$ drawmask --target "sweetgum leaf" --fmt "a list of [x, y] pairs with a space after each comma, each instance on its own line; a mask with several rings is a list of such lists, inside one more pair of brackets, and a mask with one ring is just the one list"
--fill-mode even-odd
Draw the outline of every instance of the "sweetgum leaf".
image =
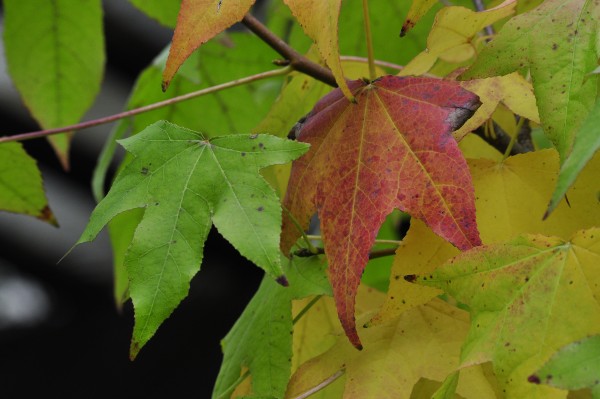
[[220, 0], [182, 0], [175, 30], [165, 69], [163, 73], [163, 91], [168, 88], [173, 77], [183, 63], [198, 47], [243, 18], [255, 1], [251, 0], [226, 1]]
[[571, 151], [575, 137], [584, 120], [594, 105], [598, 91], [598, 75], [588, 75], [597, 65], [597, 61], [600, 57], [599, 36], [600, 7], [597, 2], [590, 0], [547, 0], [531, 11], [517, 16], [508, 21], [489, 44], [480, 54], [473, 66], [461, 76], [466, 79], [503, 75], [529, 66], [541, 121], [546, 135], [556, 146], [563, 164]]
[[42, 182], [42, 177], [35, 160], [28, 155], [23, 148], [21, 143], [5, 143], [0, 146], [0, 210], [30, 215], [52, 224], [57, 224], [52, 212], [48, 206]]
[[[325, 352], [308, 360], [301, 365], [292, 376], [286, 394], [286, 398], [295, 398], [313, 388], [340, 370], [346, 370], [340, 379], [344, 385], [320, 397], [329, 399], [336, 398], [427, 398], [415, 394], [414, 386], [424, 379], [441, 383], [460, 363], [460, 347], [467, 335], [469, 325], [467, 313], [438, 299], [425, 304], [406, 312], [395, 322], [363, 330], [365, 346], [363, 351], [356, 351], [346, 339], [338, 334], [334, 345]], [[461, 374], [461, 380], [458, 384], [458, 392], [464, 398], [495, 398], [493, 391], [481, 372], [481, 369], [473, 368], [473, 372]], [[382, 295], [374, 290], [359, 293], [356, 308], [365, 306], [360, 304], [365, 296], [376, 296], [381, 300]], [[313, 332], [322, 335], [323, 324], [311, 324]], [[358, 318], [362, 321], [367, 320], [370, 316], [369, 311]], [[371, 306], [367, 308], [371, 311], [375, 308]], [[306, 317], [313, 312], [312, 307]], [[324, 329], [327, 336], [328, 328]]]
[[563, 389], [574, 390], [585, 388], [592, 388], [593, 395], [594, 399], [600, 398], [600, 382], [598, 378], [600, 371], [600, 335], [595, 335], [569, 344], [565, 346], [552, 356], [548, 362], [539, 370], [527, 379], [531, 382], [539, 384], [540, 383]]
[[496, 374], [508, 397], [521, 398], [563, 398], [564, 394], [541, 385], [530, 384], [527, 379], [553, 354], [563, 346], [574, 341], [600, 332], [600, 275], [597, 270], [600, 259], [600, 227], [577, 232], [570, 241], [539, 235], [522, 236], [502, 244], [496, 244], [475, 248], [459, 255], [442, 267], [429, 275], [415, 278], [418, 283], [442, 289], [469, 307], [472, 318], [470, 332], [462, 350], [462, 365], [470, 365], [492, 360]]
[[217, 137], [209, 140], [201, 134], [161, 120], [121, 143], [135, 157], [117, 177], [109, 193], [95, 209], [78, 243], [91, 241], [108, 222], [122, 212], [136, 208], [145, 208], [144, 215], [136, 230], [124, 260], [130, 281], [130, 294], [134, 304], [136, 320], [131, 347], [131, 358], [135, 357], [141, 348], [187, 294], [190, 280], [199, 269], [203, 253], [203, 245], [212, 223], [245, 256], [285, 284], [278, 249], [278, 232], [281, 221], [281, 208], [276, 194], [259, 175], [259, 169], [271, 164], [288, 162], [306, 152], [306, 145], [266, 135], [238, 135]]
[[[97, 0], [76, 1], [64, 0], [49, 1], [45, 0], [4, 0], [4, 40], [8, 69], [14, 83], [31, 113], [41, 126], [46, 129], [64, 126], [76, 123], [91, 105], [99, 90], [104, 68], [104, 42], [101, 1]], [[52, 135], [49, 140], [64, 167], [68, 168], [68, 153], [70, 134]]]
[[567, 191], [573, 184], [585, 166], [600, 147], [600, 102], [598, 99], [594, 107], [587, 117], [577, 134], [574, 143], [572, 151], [562, 165], [555, 190], [548, 206], [545, 217], [547, 217], [556, 207], [565, 195]]
[[[315, 210], [319, 210], [325, 249], [330, 265], [330, 276], [341, 322], [352, 343], [360, 348], [360, 341], [355, 329], [354, 314], [354, 299], [361, 275], [378, 230], [387, 215], [396, 207], [425, 221], [435, 232], [461, 249], [467, 249], [480, 244], [475, 218], [474, 197], [471, 180], [466, 163], [451, 133], [469, 117], [479, 104], [476, 96], [464, 90], [455, 82], [424, 78], [402, 78], [387, 76], [372, 82], [352, 81], [348, 84], [358, 104], [349, 103], [338, 88], [319, 101], [297, 134], [299, 141], [311, 143], [311, 150], [293, 165], [284, 205], [304, 229]], [[300, 234], [286, 213], [282, 233], [282, 251], [287, 253]]]
[[[289, 287], [282, 287], [267, 276], [263, 280], [257, 292], [233, 327], [222, 342], [224, 358], [213, 392], [212, 398], [221, 398], [234, 387], [245, 368], [251, 373], [251, 397], [260, 397], [281, 398], [284, 394], [291, 372], [292, 340], [293, 322], [292, 317], [292, 300], [314, 295], [330, 295], [331, 289], [325, 273], [326, 264], [317, 256], [309, 258], [296, 258], [284, 269], [289, 282]], [[282, 264], [288, 261], [282, 256]]]
[[341, 0], [331, 0], [327, 1], [317, 0], [283, 0], [289, 7], [307, 35], [315, 42], [321, 56], [331, 70], [338, 84], [345, 96], [351, 99], [352, 95], [344, 77], [339, 56], [338, 23], [341, 5]]
[[470, 59], [476, 55], [476, 48], [472, 41], [484, 27], [513, 14], [516, 4], [516, 0], [507, 0], [493, 8], [480, 12], [476, 12], [464, 7], [454, 6], [442, 8], [437, 14], [427, 40], [427, 49], [414, 58], [399, 74], [399, 76], [420, 75], [429, 71], [438, 58], [448, 62], [459, 63]]

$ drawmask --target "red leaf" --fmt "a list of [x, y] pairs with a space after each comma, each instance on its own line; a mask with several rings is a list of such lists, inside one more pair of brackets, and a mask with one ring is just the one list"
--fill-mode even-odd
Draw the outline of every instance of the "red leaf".
[[[451, 133], [463, 124], [480, 104], [477, 96], [461, 88], [456, 82], [427, 78], [403, 78], [387, 76], [370, 83], [361, 80], [349, 82], [349, 86], [358, 103], [352, 105], [338, 88], [320, 100], [297, 133], [299, 140], [311, 144], [310, 152], [294, 162], [284, 204], [305, 229], [315, 209], [319, 212], [325, 249], [330, 265], [329, 273], [339, 317], [350, 341], [358, 348], [362, 347], [355, 328], [354, 305], [358, 285], [377, 233], [386, 216], [396, 207], [424, 221], [438, 234], [462, 250], [481, 244], [476, 224], [474, 194], [468, 167]], [[300, 234], [288, 215], [284, 215], [282, 250], [287, 253]]]

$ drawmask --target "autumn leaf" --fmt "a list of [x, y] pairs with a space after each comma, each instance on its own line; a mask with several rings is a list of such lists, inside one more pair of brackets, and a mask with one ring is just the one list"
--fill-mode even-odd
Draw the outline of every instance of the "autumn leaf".
[[[102, 6], [100, 0], [90, 0], [74, 2], [67, 0], [48, 1], [44, 0], [4, 0], [3, 4], [4, 8], [4, 41], [8, 70], [14, 83], [31, 113], [40, 125], [45, 129], [67, 126], [78, 122], [91, 105], [100, 88], [104, 67], [104, 38], [102, 24]], [[71, 134], [49, 135], [49, 140], [64, 168], [69, 168], [68, 153]]]
[[[266, 397], [279, 398], [283, 396], [291, 373], [292, 339], [293, 322], [292, 315], [292, 300], [314, 295], [330, 295], [330, 288], [325, 272], [326, 264], [319, 256], [309, 258], [294, 258], [284, 270], [289, 281], [289, 287], [283, 287], [267, 276], [263, 280], [257, 292], [233, 327], [222, 342], [224, 358], [213, 392], [213, 398], [230, 397], [227, 393], [234, 389], [245, 368], [251, 376], [250, 390], [252, 397]], [[281, 262], [287, 262], [285, 258]]]
[[56, 225], [56, 220], [52, 212], [48, 206], [46, 197], [43, 186], [41, 173], [37, 166], [36, 161], [27, 154], [20, 143], [4, 143], [0, 145], [0, 210], [24, 214], [36, 217], [39, 219], [50, 223]]
[[564, 197], [567, 191], [573, 184], [583, 169], [600, 147], [600, 101], [597, 100], [594, 107], [577, 133], [574, 143], [572, 151], [562, 165], [557, 181], [556, 187], [545, 215], [546, 218], [555, 208]]
[[[305, 362], [292, 376], [287, 389], [286, 398], [296, 398], [342, 370], [344, 374], [339, 378], [344, 385], [335, 387], [335, 391], [323, 395], [324, 398], [425, 398], [426, 396], [414, 396], [414, 387], [421, 381], [435, 381], [437, 386], [459, 365], [461, 343], [466, 339], [469, 324], [467, 313], [436, 298], [429, 303], [415, 308], [405, 313], [396, 322], [363, 330], [365, 346], [363, 351], [357, 352], [343, 336], [337, 336], [337, 342], [325, 352]], [[461, 376], [462, 381], [458, 385], [458, 393], [466, 398], [494, 398], [492, 389], [480, 370], [474, 370]], [[381, 297], [375, 290], [359, 293], [358, 308], [363, 297], [375, 295]], [[369, 311], [358, 318], [364, 322], [372, 315]], [[322, 326], [313, 323], [313, 331], [321, 333]]]
[[522, 76], [517, 73], [513, 73], [506, 76], [472, 80], [460, 82], [462, 87], [478, 95], [482, 104], [472, 117], [459, 129], [453, 133], [454, 137], [459, 141], [470, 132], [476, 129], [490, 119], [500, 102], [504, 104], [515, 114], [533, 121], [539, 124], [539, 117], [536, 105], [536, 101], [531, 84], [525, 80]]
[[476, 49], [472, 40], [484, 27], [513, 14], [516, 4], [516, 0], [506, 0], [502, 4], [482, 12], [476, 12], [460, 6], [444, 7], [437, 13], [434, 24], [427, 40], [427, 49], [415, 57], [398, 75], [400, 76], [421, 75], [429, 71], [438, 58], [448, 62], [459, 63], [470, 59], [476, 55]]
[[544, 132], [557, 148], [563, 164], [571, 151], [575, 137], [584, 120], [594, 105], [598, 91], [597, 75], [587, 76], [596, 67], [600, 52], [597, 43], [600, 8], [596, 2], [579, 0], [547, 0], [531, 11], [517, 16], [508, 21], [496, 36], [480, 54], [474, 65], [460, 77], [467, 79], [503, 75], [528, 67], [530, 71], [540, 116]]
[[331, 0], [327, 1], [317, 0], [283, 0], [289, 7], [307, 35], [315, 42], [321, 56], [331, 70], [339, 87], [347, 98], [351, 99], [352, 95], [345, 79], [341, 65], [339, 53], [338, 30], [338, 22], [341, 4], [341, 0]]
[[164, 92], [169, 86], [172, 78], [183, 63], [198, 47], [243, 18], [255, 1], [250, 0], [225, 1], [221, 0], [182, 0], [181, 7], [179, 12], [171, 46], [163, 75], [162, 87]]
[[407, 15], [405, 21], [402, 26], [400, 34], [401, 37], [405, 36], [408, 31], [412, 29], [416, 24], [437, 2], [436, 0], [412, 0], [411, 6]]
[[569, 344], [565, 346], [552, 356], [550, 360], [539, 370], [528, 378], [529, 382], [537, 384], [541, 383], [562, 389], [569, 390], [577, 390], [585, 388], [592, 388], [593, 398], [596, 399], [600, 397], [600, 381], [597, 379], [600, 372], [600, 335], [595, 335]]
[[[559, 168], [557, 152], [552, 149], [517, 155], [504, 160], [467, 159], [475, 187], [477, 223], [482, 241], [487, 244], [504, 242], [524, 233], [539, 233], [556, 235], [568, 240], [577, 230], [600, 225], [600, 205], [596, 199], [597, 177], [600, 172], [600, 156], [594, 159], [568, 194], [572, 205], [563, 204], [546, 220], [541, 219], [546, 200], [553, 189]], [[379, 312], [369, 323], [379, 324], [393, 319], [412, 307], [425, 303], [440, 293], [430, 287], [416, 286], [405, 281], [401, 276], [411, 274], [428, 275], [458, 253], [455, 248], [437, 236], [419, 220], [412, 220], [410, 228], [394, 258], [387, 297]]]
[[306, 145], [266, 135], [243, 135], [223, 136], [208, 140], [201, 134], [160, 120], [140, 133], [120, 142], [135, 157], [117, 177], [109, 193], [93, 212], [88, 226], [77, 243], [91, 241], [109, 221], [122, 212], [137, 208], [144, 208], [144, 215], [136, 230], [124, 260], [130, 280], [130, 294], [134, 304], [136, 320], [131, 347], [131, 358], [135, 357], [141, 348], [187, 294], [190, 280], [199, 269], [203, 253], [203, 245], [212, 224], [245, 256], [285, 284], [279, 258], [279, 228], [281, 221], [281, 210], [278, 197], [258, 173], [259, 169], [271, 164], [288, 162], [306, 151]]
[[489, 245], [472, 249], [459, 255], [429, 275], [416, 277], [416, 281], [421, 284], [440, 288], [469, 307], [472, 318], [470, 331], [462, 350], [462, 367], [489, 361], [493, 362], [495, 372], [508, 397], [521, 398], [553, 398], [564, 397], [562, 393], [543, 386], [530, 384], [527, 379], [552, 355], [564, 345], [592, 334], [600, 334], [600, 287], [597, 266], [600, 261], [600, 229], [596, 227], [575, 234], [570, 241], [539, 235], [529, 235], [516, 238], [506, 243]]
[[[424, 221], [437, 233], [463, 250], [480, 244], [475, 220], [474, 197], [468, 168], [451, 134], [479, 105], [477, 98], [454, 82], [423, 78], [402, 78], [387, 76], [373, 82], [353, 81], [349, 84], [358, 104], [349, 103], [338, 88], [318, 102], [297, 134], [299, 141], [311, 143], [311, 150], [293, 165], [290, 181], [284, 204], [301, 226], [306, 229], [310, 217], [318, 209], [321, 223], [325, 249], [330, 265], [330, 275], [340, 319], [353, 345], [360, 347], [354, 321], [354, 299], [361, 275], [378, 230], [387, 215], [396, 207]], [[282, 249], [286, 254], [299, 235], [294, 223], [285, 214], [282, 236]]]

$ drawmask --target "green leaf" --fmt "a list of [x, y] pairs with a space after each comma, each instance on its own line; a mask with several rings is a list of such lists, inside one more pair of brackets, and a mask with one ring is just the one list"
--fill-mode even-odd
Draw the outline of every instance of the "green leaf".
[[507, 243], [482, 246], [462, 253], [429, 275], [417, 277], [417, 281], [421, 284], [440, 288], [469, 307], [471, 315], [471, 328], [462, 350], [462, 366], [492, 362], [500, 384], [509, 398], [563, 398], [564, 394], [543, 385], [534, 385], [527, 382], [528, 377], [541, 367], [548, 358], [566, 344], [600, 332], [600, 289], [598, 267], [600, 260], [600, 229], [596, 227], [575, 233], [570, 241], [539, 235], [529, 235], [516, 238]]
[[[4, 42], [9, 73], [29, 110], [43, 128], [54, 128], [76, 123], [90, 106], [99, 90], [104, 68], [104, 40], [102, 24], [101, 0], [50, 0], [4, 0]], [[49, 139], [64, 166], [68, 168], [69, 135], [62, 134], [53, 136]]]
[[559, 152], [563, 164], [571, 151], [576, 135], [595, 102], [598, 91], [597, 75], [587, 76], [596, 67], [600, 52], [598, 45], [598, 22], [600, 18], [600, 6], [594, 0], [546, 0], [533, 10], [515, 17], [508, 21], [493, 40], [480, 54], [476, 62], [462, 77], [468, 79], [504, 75], [529, 66], [542, 124], [545, 133]]
[[[327, 265], [320, 256], [307, 258], [294, 258], [289, 266], [285, 268], [290, 286], [286, 288], [282, 287], [269, 278], [264, 278], [260, 288], [233, 327], [222, 342], [224, 358], [213, 392], [213, 398], [228, 397], [236, 386], [244, 368], [248, 368], [252, 379], [252, 397], [283, 397], [291, 372], [292, 342], [292, 300], [314, 295], [331, 295], [331, 289], [325, 272]], [[286, 258], [282, 256], [282, 262], [287, 262]]]
[[41, 174], [37, 166], [36, 161], [27, 154], [20, 143], [5, 143], [0, 146], [0, 210], [30, 215], [56, 225], [56, 221], [50, 209], [47, 204], [47, 200], [44, 192]]
[[181, 0], [129, 0], [134, 6], [155, 20], [168, 27], [174, 28], [176, 24], [179, 11], [181, 4]]
[[533, 375], [528, 378], [530, 382], [539, 384], [540, 383], [567, 390], [578, 390], [584, 388], [591, 388], [595, 399], [600, 398], [600, 335], [595, 335], [572, 343], [567, 345], [562, 348], [539, 370]]
[[208, 139], [201, 134], [160, 120], [139, 134], [120, 142], [135, 157], [117, 177], [109, 193], [93, 212], [89, 223], [77, 244], [91, 241], [109, 221], [122, 212], [136, 208], [145, 208], [143, 219], [137, 227], [124, 261], [130, 281], [130, 294], [134, 304], [136, 320], [131, 347], [131, 358], [135, 357], [141, 348], [187, 294], [190, 280], [199, 269], [203, 253], [203, 245], [212, 223], [242, 254], [285, 284], [278, 251], [281, 211], [279, 200], [274, 192], [258, 173], [259, 169], [269, 165], [289, 162], [307, 151], [306, 145], [266, 135], [240, 135], [224, 136]]
[[552, 212], [565, 195], [567, 191], [573, 184], [580, 173], [585, 166], [600, 147], [600, 101], [596, 101], [596, 104], [577, 133], [572, 151], [564, 162], [560, 170], [556, 187], [546, 213], [546, 216]]

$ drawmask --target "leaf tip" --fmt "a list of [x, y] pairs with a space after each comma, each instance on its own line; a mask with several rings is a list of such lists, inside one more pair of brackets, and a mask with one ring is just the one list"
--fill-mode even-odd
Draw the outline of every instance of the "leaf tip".
[[140, 345], [138, 341], [132, 340], [130, 348], [130, 352], [129, 357], [130, 361], [134, 361], [139, 353], [141, 348], [140, 349]]
[[277, 276], [276, 281], [277, 283], [285, 287], [288, 287], [289, 285], [289, 283], [285, 275], [282, 275], [278, 277]]
[[161, 88], [163, 92], [166, 92], [167, 88], [168, 89], [170, 82], [170, 80], [163, 80], [161, 84]]
[[540, 384], [541, 382], [540, 378], [536, 375], [530, 375], [527, 380], [528, 380], [528, 382], [535, 384]]
[[47, 204], [39, 213], [37, 216], [38, 219], [48, 223], [53, 226], [58, 228], [59, 226], [57, 219]]
[[411, 19], [407, 19], [404, 23], [401, 29], [400, 33], [400, 37], [404, 37], [407, 34], [409, 30], [413, 28], [415, 24]]

